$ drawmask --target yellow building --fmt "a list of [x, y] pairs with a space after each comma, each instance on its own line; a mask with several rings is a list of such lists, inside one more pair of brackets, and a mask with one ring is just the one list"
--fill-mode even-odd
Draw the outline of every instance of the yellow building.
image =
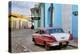
[[23, 29], [24, 27], [27, 28], [28, 27], [28, 23], [30, 19], [30, 17], [28, 17], [21, 15], [17, 13], [11, 13], [10, 15], [9, 13], [9, 18], [11, 26], [10, 25], [11, 29]]

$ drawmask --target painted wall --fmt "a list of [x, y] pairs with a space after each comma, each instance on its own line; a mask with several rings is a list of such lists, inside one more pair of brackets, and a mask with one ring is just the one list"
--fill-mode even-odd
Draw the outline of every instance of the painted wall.
[[34, 29], [38, 28], [38, 20], [34, 20]]
[[[78, 35], [78, 16], [74, 16], [72, 13], [73, 11], [77, 11], [78, 9], [77, 5], [63, 4], [53, 4], [54, 9], [53, 10], [53, 27], [62, 27], [66, 33], [67, 32], [70, 31], [73, 35], [76, 39]], [[41, 24], [43, 27], [44, 22], [43, 24], [44, 19], [43, 21], [44, 16], [45, 16], [45, 23], [45, 27], [49, 27], [50, 21], [50, 13], [49, 9], [50, 5], [49, 3], [46, 3], [45, 6], [45, 10], [44, 11], [42, 6], [42, 12], [41, 10], [42, 13], [41, 18]], [[44, 14], [43, 15], [44, 12], [45, 11], [45, 15]]]
[[53, 26], [56, 27], [62, 27], [62, 5], [60, 4], [54, 4], [54, 22]]
[[[75, 38], [78, 38], [78, 16], [75, 16], [72, 14], [72, 33]], [[78, 6], [76, 5], [72, 5], [72, 12], [74, 11], [78, 11]]]
[[47, 19], [48, 23], [48, 27], [49, 27], [51, 20], [51, 11], [49, 6], [47, 13], [48, 11], [48, 21]]
[[[62, 27], [62, 5], [60, 4], [53, 4], [54, 9], [53, 10], [53, 26], [56, 27]], [[43, 22], [44, 15], [45, 17], [45, 27], [49, 27], [50, 23], [50, 18], [51, 18], [49, 9], [50, 5], [50, 3], [45, 3], [45, 8], [44, 12], [43, 9], [44, 9], [41, 5], [41, 10], [42, 8], [41, 13], [41, 27], [42, 27], [44, 23]], [[45, 16], [43, 13], [44, 13], [45, 10]]]
[[50, 3], [45, 3], [45, 27], [49, 27], [49, 19], [48, 16], [49, 18], [48, 12], [49, 6], [50, 8]]
[[40, 16], [41, 14], [40, 19], [41, 17], [40, 21], [41, 25], [40, 23], [40, 27], [44, 27], [44, 18], [45, 20], [44, 15], [44, 5], [46, 4], [40, 4], [40, 12], [41, 10], [40, 14], [41, 12]]
[[62, 27], [65, 32], [70, 32], [68, 31], [72, 32], [72, 29], [71, 31], [72, 27], [71, 28], [72, 20], [72, 5], [70, 4], [63, 4], [62, 7]]
[[[34, 17], [39, 17], [40, 14], [35, 11], [37, 10], [33, 8], [33, 11], [31, 11], [31, 16]], [[40, 20], [33, 20], [34, 25], [34, 29], [37, 29], [40, 25]]]

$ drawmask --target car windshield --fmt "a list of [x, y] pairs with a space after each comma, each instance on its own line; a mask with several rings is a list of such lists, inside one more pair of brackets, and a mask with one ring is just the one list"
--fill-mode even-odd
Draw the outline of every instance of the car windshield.
[[37, 30], [39, 31], [35, 32], [36, 33], [42, 34], [46, 34], [46, 31], [42, 30]]
[[47, 29], [47, 31], [49, 34], [54, 33], [63, 33], [64, 32], [63, 29], [59, 28], [55, 28], [57, 29]]

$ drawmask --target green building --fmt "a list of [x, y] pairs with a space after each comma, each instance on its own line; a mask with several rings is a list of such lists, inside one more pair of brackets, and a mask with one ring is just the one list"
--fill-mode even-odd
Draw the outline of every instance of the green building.
[[40, 11], [39, 7], [33, 7], [35, 8], [31, 8], [31, 15], [32, 23], [34, 23], [34, 29], [38, 29], [36, 28], [40, 27]]

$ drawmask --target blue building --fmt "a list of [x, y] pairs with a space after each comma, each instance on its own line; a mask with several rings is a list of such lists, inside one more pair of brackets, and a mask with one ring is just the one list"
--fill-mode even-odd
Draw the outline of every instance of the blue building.
[[[53, 26], [53, 14], [52, 16], [53, 12], [50, 11], [53, 11], [53, 6], [52, 8], [53, 4], [47, 3], [41, 3], [40, 5], [41, 17], [41, 27], [48, 27]], [[51, 13], [52, 13], [52, 14], [51, 15]]]
[[66, 32], [71, 32], [76, 39], [78, 36], [78, 16], [76, 16], [72, 13], [75, 11], [78, 11], [78, 6], [77, 5], [65, 4], [60, 4], [46, 3], [41, 3], [40, 6], [40, 12], [41, 10], [40, 19], [40, 23], [41, 21], [40, 27], [46, 27], [44, 28], [51, 27], [57, 27], [64, 28], [62, 29]]
[[56, 26], [61, 27], [62, 23], [61, 18], [62, 14], [61, 16], [62, 8], [61, 6], [63, 5], [59, 4], [54, 4], [50, 3], [52, 4], [48, 3], [42, 3], [40, 4], [41, 16], [41, 27], [54, 27], [52, 26], [58, 27]]
[[78, 6], [76, 5], [72, 5], [72, 33], [74, 36], [74, 37], [78, 39], [78, 15], [77, 17], [78, 13]]

